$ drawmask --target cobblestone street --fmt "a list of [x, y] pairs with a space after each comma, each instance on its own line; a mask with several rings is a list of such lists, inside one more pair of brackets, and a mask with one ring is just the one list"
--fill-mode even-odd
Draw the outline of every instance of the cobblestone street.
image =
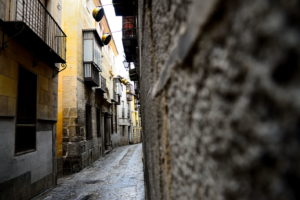
[[135, 199], [137, 200], [144, 199], [144, 179], [143, 174], [142, 151], [142, 144], [135, 145], [132, 145], [120, 147], [114, 150], [105, 157], [94, 163], [89, 167], [74, 175], [67, 178], [59, 179], [57, 187], [34, 199], [39, 200], [43, 199], [48, 200], [94, 200], [99, 199], [103, 200], [126, 199]]

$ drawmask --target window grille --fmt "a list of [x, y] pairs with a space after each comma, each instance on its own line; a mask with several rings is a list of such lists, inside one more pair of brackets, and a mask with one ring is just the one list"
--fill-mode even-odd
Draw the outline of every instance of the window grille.
[[92, 138], [92, 120], [91, 107], [90, 105], [86, 105], [86, 138], [87, 140], [91, 140]]
[[19, 70], [19, 80], [18, 93], [17, 116], [15, 150], [15, 154], [26, 153], [32, 151], [36, 149], [36, 116], [37, 82], [37, 76], [25, 69], [20, 67]]

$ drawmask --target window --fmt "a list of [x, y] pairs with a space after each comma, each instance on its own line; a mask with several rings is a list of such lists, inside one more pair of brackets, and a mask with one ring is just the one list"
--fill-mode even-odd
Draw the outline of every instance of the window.
[[97, 36], [94, 35], [97, 33], [90, 31], [84, 31], [84, 62], [92, 62], [96, 64], [98, 66], [96, 67], [101, 67], [101, 48], [96, 39]]
[[97, 127], [97, 137], [101, 137], [100, 126], [100, 122], [101, 124], [100, 119], [101, 121], [100, 115], [101, 117], [100, 113], [100, 109], [97, 109], [96, 113]]
[[15, 153], [20, 154], [31, 152], [36, 149], [36, 111], [37, 101], [36, 103], [37, 97], [37, 76], [25, 69], [20, 67], [19, 70], [18, 96], [17, 103], [18, 101], [17, 108], [16, 130]]
[[122, 136], [125, 136], [125, 126], [122, 126]]
[[91, 140], [92, 138], [92, 121], [91, 117], [92, 119], [91, 115], [92, 117], [91, 111], [91, 107], [90, 105], [86, 105], [86, 138], [87, 140]]

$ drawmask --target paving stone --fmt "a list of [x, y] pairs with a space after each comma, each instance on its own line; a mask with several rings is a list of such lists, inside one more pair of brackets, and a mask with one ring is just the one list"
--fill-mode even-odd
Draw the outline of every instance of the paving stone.
[[71, 176], [63, 177], [58, 180], [58, 186], [39, 197], [35, 200], [48, 199], [74, 199], [79, 200], [83, 199], [98, 200], [130, 199], [131, 200], [136, 199], [141, 200], [145, 200], [144, 191], [144, 184], [143, 165], [141, 161], [142, 157], [142, 144], [138, 144], [134, 145], [130, 145], [121, 147], [114, 149], [111, 153], [90, 165], [91, 166]]

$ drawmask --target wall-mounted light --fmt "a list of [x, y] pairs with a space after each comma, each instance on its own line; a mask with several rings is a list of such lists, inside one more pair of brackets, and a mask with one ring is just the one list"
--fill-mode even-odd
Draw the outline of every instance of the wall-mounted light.
[[123, 63], [125, 70], [128, 71], [130, 67], [130, 63], [125, 60], [124, 59]]
[[105, 44], [103, 45], [108, 45], [112, 37], [111, 36], [111, 35], [106, 33], [106, 35], [105, 33], [102, 37], [102, 42]]
[[104, 9], [101, 7], [96, 7], [93, 11], [92, 13], [93, 17], [97, 22], [101, 21], [102, 17], [103, 19], [104, 13]]

